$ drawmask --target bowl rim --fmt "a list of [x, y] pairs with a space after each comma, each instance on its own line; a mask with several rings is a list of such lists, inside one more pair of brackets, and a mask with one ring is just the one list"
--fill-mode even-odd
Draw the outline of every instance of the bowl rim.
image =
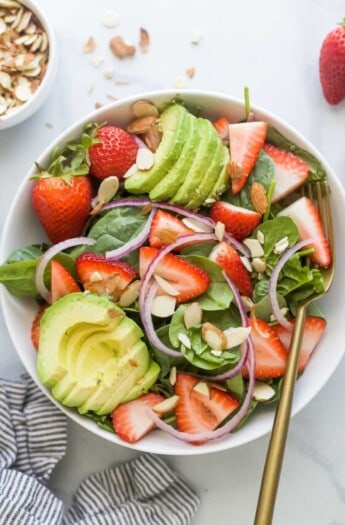
[[[54, 399], [49, 390], [41, 384], [38, 378], [27, 369], [23, 351], [17, 347], [8, 320], [10, 309], [7, 290], [1, 286], [0, 293], [0, 300], [7, 329], [18, 356], [26, 369], [40, 388], [56, 406], [82, 427], [110, 442], [138, 451], [169, 455], [200, 455], [232, 449], [249, 443], [269, 433], [271, 426], [266, 424], [253, 435], [238, 441], [234, 444], [231, 443], [231, 434], [225, 438], [206, 443], [201, 447], [187, 445], [180, 448], [178, 442], [175, 451], [170, 447], [160, 446], [159, 450], [153, 450], [152, 446], [146, 444], [145, 438], [134, 445], [121, 441], [117, 436], [102, 429], [89, 419], [79, 414], [74, 410], [64, 406]], [[55, 146], [62, 143], [72, 133], [82, 126], [91, 121], [98, 121], [104, 111], [115, 110], [121, 106], [128, 107], [137, 100], [163, 98], [168, 101], [176, 97], [183, 99], [201, 96], [205, 98], [216, 99], [228, 104], [243, 105], [243, 100], [237, 97], [233, 97], [217, 91], [185, 89], [181, 91], [174, 89], [165, 89], [138, 93], [110, 103], [81, 117], [62, 132], [48, 145], [38, 158], [39, 163], [46, 159]], [[317, 148], [303, 135], [283, 119], [258, 105], [252, 103], [252, 110], [274, 125], [282, 128], [293, 136], [294, 140], [302, 143], [305, 148], [318, 158], [325, 168], [333, 191], [339, 192], [345, 203], [345, 190], [332, 167]], [[301, 411], [321, 390], [328, 381], [341, 361], [345, 350], [345, 345], [343, 350], [330, 368], [327, 375], [322, 378], [314, 389], [305, 392], [302, 401], [294, 402], [292, 408], [292, 417]], [[24, 187], [35, 168], [34, 163], [22, 181], [11, 205], [6, 219], [1, 237], [0, 248], [0, 256], [3, 260], [8, 254], [4, 253], [5, 244], [10, 232], [10, 217], [14, 214], [17, 203], [23, 193]]]
[[24, 111], [28, 111], [31, 106], [35, 104], [37, 100], [42, 94], [50, 80], [51, 75], [54, 74], [57, 62], [57, 49], [55, 33], [49, 20], [44, 11], [32, 0], [18, 0], [18, 2], [28, 8], [38, 20], [47, 34], [49, 47], [47, 67], [44, 75], [37, 89], [31, 97], [14, 111], [8, 114], [0, 116], [0, 131], [2, 123], [4, 126], [12, 120], [17, 120]]

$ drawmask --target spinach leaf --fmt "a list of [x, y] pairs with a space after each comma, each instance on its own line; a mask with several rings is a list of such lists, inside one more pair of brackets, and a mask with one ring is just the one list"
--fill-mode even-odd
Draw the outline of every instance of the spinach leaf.
[[[20, 297], [28, 297], [37, 298], [39, 295], [35, 282], [36, 267], [39, 260], [44, 251], [48, 247], [45, 245], [32, 245], [20, 249], [13, 252], [9, 257], [5, 263], [0, 266], [0, 281], [12, 295]], [[74, 259], [65, 253], [61, 252], [53, 258], [60, 262], [71, 274], [75, 276], [75, 270]], [[50, 288], [50, 264], [47, 267], [44, 278], [46, 286]]]
[[326, 178], [326, 172], [323, 166], [319, 160], [313, 155], [309, 152], [298, 146], [292, 142], [272, 126], [268, 126], [267, 136], [266, 140], [270, 143], [279, 148], [284, 150], [289, 151], [298, 156], [308, 164], [309, 168], [309, 175], [307, 180], [310, 181], [322, 180]]
[[[255, 316], [259, 318], [268, 323], [271, 319], [270, 318], [272, 311], [271, 303], [267, 294], [267, 289], [265, 294], [255, 305]], [[279, 294], [277, 294], [278, 303], [280, 308], [287, 307], [287, 302], [283, 296]]]
[[207, 242], [199, 244], [200, 245], [189, 246], [180, 251], [180, 255], [184, 257], [190, 255], [198, 255], [202, 256], [207, 257], [209, 256], [213, 248], [216, 244], [216, 242], [212, 241], [208, 242]]
[[109, 415], [104, 415], [100, 416], [94, 412], [90, 411], [84, 414], [82, 414], [88, 417], [96, 423], [99, 427], [112, 433], [115, 433], [114, 428], [112, 424], [111, 419]]
[[228, 308], [233, 298], [233, 294], [224, 277], [221, 269], [216, 263], [205, 257], [198, 255], [190, 255], [184, 258], [207, 272], [206, 273], [210, 276], [211, 282], [206, 292], [197, 298], [197, 300], [202, 310], [207, 310], [211, 311], [216, 310], [223, 310]]
[[262, 149], [254, 167], [250, 174], [244, 187], [237, 195], [233, 195], [230, 190], [225, 194], [223, 200], [227, 200], [233, 204], [250, 210], [255, 210], [250, 197], [250, 191], [253, 183], [256, 182], [262, 184], [267, 192], [274, 177], [274, 165], [272, 160]]
[[244, 397], [246, 392], [245, 387], [244, 380], [242, 374], [238, 374], [232, 378], [225, 381], [225, 386], [229, 393], [233, 395], [239, 400], [241, 401]]
[[[99, 253], [104, 255], [107, 251], [123, 246], [124, 244], [138, 235], [145, 225], [149, 215], [142, 214], [142, 208], [132, 207], [121, 207], [112, 209], [102, 215], [91, 227], [87, 235], [96, 240], [95, 244], [91, 246], [76, 248], [71, 252], [75, 258], [86, 250]], [[138, 256], [136, 250], [130, 256], [122, 259], [137, 267], [138, 263]]]

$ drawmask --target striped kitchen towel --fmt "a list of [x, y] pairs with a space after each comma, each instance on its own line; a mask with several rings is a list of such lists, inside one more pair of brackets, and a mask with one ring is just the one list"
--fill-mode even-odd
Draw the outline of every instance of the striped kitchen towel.
[[29, 376], [25, 375], [20, 382], [0, 380], [0, 525], [189, 525], [199, 505], [199, 499], [191, 488], [157, 456], [144, 454], [131, 461], [92, 475], [83, 481], [75, 495], [71, 508], [65, 512], [63, 503], [48, 490], [44, 483], [48, 480], [53, 469], [57, 463], [64, 455], [67, 443], [66, 418], [36, 386]]

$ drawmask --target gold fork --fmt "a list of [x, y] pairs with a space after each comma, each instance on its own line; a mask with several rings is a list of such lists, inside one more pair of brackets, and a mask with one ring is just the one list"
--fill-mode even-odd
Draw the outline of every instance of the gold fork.
[[314, 294], [299, 304], [296, 314], [296, 318], [290, 346], [287, 367], [283, 380], [280, 398], [276, 411], [262, 477], [260, 491], [256, 511], [254, 525], [271, 525], [283, 459], [290, 418], [300, 352], [305, 323], [307, 306], [312, 302], [322, 297], [329, 289], [333, 280], [335, 267], [334, 258], [334, 244], [330, 200], [330, 190], [326, 181], [319, 181], [306, 184], [302, 189], [302, 194], [312, 199], [319, 210], [321, 219], [332, 254], [332, 262], [328, 268], [322, 270], [324, 282], [324, 292]]

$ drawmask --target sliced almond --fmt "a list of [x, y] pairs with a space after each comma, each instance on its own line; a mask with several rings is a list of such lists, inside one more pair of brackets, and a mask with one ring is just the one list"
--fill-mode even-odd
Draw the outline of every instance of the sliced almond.
[[94, 56], [93, 54], [89, 59], [90, 61], [96, 68], [100, 66], [104, 61], [104, 57], [99, 55]]
[[15, 90], [14, 88], [14, 93], [17, 99], [21, 101], [21, 102], [25, 102], [31, 98], [32, 94], [31, 88], [29, 83], [24, 85], [24, 83], [16, 86]]
[[142, 134], [142, 138], [146, 145], [152, 152], [156, 152], [157, 149], [161, 141], [162, 135], [157, 125], [154, 125], [146, 132]]
[[220, 242], [223, 240], [225, 232], [225, 224], [219, 221], [216, 223], [215, 230], [215, 234], [219, 242]]
[[4, 88], [5, 90], [9, 90], [11, 89], [12, 81], [11, 77], [8, 73], [2, 72], [0, 70], [0, 86]]
[[265, 240], [265, 238], [263, 233], [260, 229], [259, 231], [258, 229], [256, 237], [259, 243], [263, 245]]
[[113, 78], [114, 68], [112, 67], [108, 67], [104, 69], [102, 73], [104, 78], [111, 80]]
[[274, 253], [279, 255], [283, 253], [289, 246], [289, 240], [287, 236], [285, 236], [277, 242], [274, 246], [273, 251]]
[[29, 35], [33, 35], [37, 30], [37, 25], [33, 22], [31, 21], [27, 27], [26, 26], [25, 33]]
[[105, 14], [102, 20], [103, 25], [108, 28], [113, 28], [117, 26], [119, 22], [119, 15], [116, 11], [112, 10], [108, 10]]
[[257, 182], [254, 182], [251, 187], [250, 192], [250, 198], [252, 203], [255, 210], [262, 215], [267, 211], [268, 205], [268, 201], [266, 191], [263, 185]]
[[83, 46], [83, 49], [84, 53], [90, 53], [94, 52], [97, 46], [95, 41], [93, 37], [91, 35], [89, 38]]
[[155, 125], [157, 121], [157, 117], [153, 116], [148, 116], [146, 117], [141, 117], [136, 119], [130, 123], [127, 127], [127, 131], [130, 133], [137, 134], [141, 134], [145, 133], [151, 129]]
[[252, 266], [248, 258], [249, 257], [244, 256], [240, 256], [240, 258], [244, 266], [249, 273], [253, 272], [252, 271]]
[[202, 33], [200, 31], [196, 31], [192, 37], [191, 42], [194, 45], [199, 45], [200, 42], [202, 38]]
[[169, 295], [175, 297], [179, 295], [180, 293], [177, 289], [173, 287], [169, 281], [165, 279], [158, 275], [154, 274], [154, 278], [161, 289], [167, 293]]
[[212, 227], [196, 219], [187, 217], [183, 217], [185, 218], [182, 218], [182, 221], [186, 227], [197, 233], [211, 233], [212, 231]]
[[213, 349], [217, 351], [223, 351], [226, 347], [227, 342], [226, 337], [222, 331], [216, 326], [211, 323], [207, 322], [203, 324], [201, 330], [201, 335], [204, 341]]
[[177, 371], [176, 366], [173, 366], [170, 370], [169, 377], [169, 381], [172, 386], [174, 386], [176, 382], [177, 376]]
[[236, 182], [242, 179], [243, 175], [243, 168], [233, 161], [229, 161], [227, 165], [226, 164], [226, 169], [231, 181]]
[[127, 43], [124, 40], [120, 35], [115, 35], [110, 41], [110, 46], [111, 50], [115, 56], [121, 59], [132, 56], [135, 54], [136, 50], [135, 46]]
[[255, 271], [259, 273], [265, 272], [267, 267], [266, 262], [262, 259], [258, 257], [255, 257], [252, 261], [252, 266]]
[[17, 32], [21, 32], [24, 31], [29, 24], [32, 14], [32, 12], [27, 10], [23, 13], [23, 14], [19, 23], [17, 27], [16, 28]]
[[139, 295], [140, 286], [141, 282], [140, 280], [135, 280], [126, 287], [124, 291], [121, 295], [118, 302], [119, 306], [124, 308], [129, 306], [133, 304], [137, 299]]
[[198, 302], [193, 302], [188, 305], [184, 313], [184, 323], [186, 328], [189, 329], [201, 323], [202, 321], [202, 310]]
[[134, 164], [127, 170], [128, 171], [124, 174], [123, 179], [126, 179], [130, 177], [136, 173], [137, 173], [138, 169], [137, 165], [135, 164]]
[[226, 339], [226, 349], [229, 349], [238, 346], [244, 342], [248, 337], [251, 331], [251, 327], [237, 327], [235, 328], [231, 327], [227, 329], [223, 331], [223, 333]]
[[186, 69], [186, 74], [190, 79], [194, 78], [195, 74], [195, 68], [193, 67], [191, 67]]
[[146, 53], [148, 51], [150, 43], [150, 39], [149, 34], [147, 30], [141, 27], [140, 29], [139, 46], [142, 52], [142, 53]]
[[263, 256], [264, 255], [264, 251], [262, 246], [257, 239], [249, 238], [243, 240], [243, 244], [249, 249], [251, 257], [254, 258], [259, 257], [259, 258]]
[[0, 7], [11, 9], [14, 8], [21, 8], [21, 4], [18, 2], [14, 0], [0, 0]]
[[102, 276], [99, 271], [94, 271], [91, 276], [90, 278], [90, 282], [94, 283], [97, 282], [102, 281]]
[[138, 100], [132, 104], [131, 109], [135, 117], [139, 118], [144, 117], [148, 117], [152, 116], [158, 118], [159, 116], [159, 112], [157, 108], [154, 104], [147, 100]]
[[147, 148], [143, 147], [138, 149], [136, 157], [136, 164], [139, 170], [148, 170], [153, 166], [155, 161], [155, 157], [151, 150]]
[[184, 333], [178, 333], [178, 335], [177, 337], [181, 344], [185, 346], [186, 348], [191, 349], [192, 345], [191, 346], [191, 342], [188, 336]]
[[177, 89], [184, 89], [186, 86], [186, 79], [182, 76], [181, 75], [177, 77], [176, 78], [174, 82], [174, 87]]
[[105, 203], [109, 202], [116, 194], [119, 188], [119, 181], [118, 177], [114, 176], [110, 176], [110, 177], [105, 178], [101, 183], [98, 189], [97, 196], [98, 201]]
[[253, 397], [258, 401], [267, 401], [273, 398], [275, 394], [275, 390], [268, 384], [264, 382], [255, 380], [255, 383], [253, 393]]
[[47, 33], [42, 33], [42, 35], [40, 49], [41, 52], [45, 52], [47, 50], [48, 46], [48, 38], [46, 34]]
[[171, 316], [175, 313], [176, 301], [175, 297], [168, 295], [161, 295], [157, 296], [153, 299], [151, 311], [152, 315], [162, 318], [166, 318]]
[[7, 102], [4, 97], [0, 95], [0, 115], [3, 115], [6, 111], [8, 107], [8, 106]]
[[152, 407], [152, 410], [158, 414], [166, 414], [172, 411], [176, 407], [179, 402], [180, 398], [181, 397], [177, 395], [173, 395], [160, 403]]
[[208, 398], [210, 398], [210, 390], [208, 385], [205, 381], [201, 381], [197, 383], [196, 384], [193, 388], [193, 391], [199, 392], [200, 394], [204, 395]]

